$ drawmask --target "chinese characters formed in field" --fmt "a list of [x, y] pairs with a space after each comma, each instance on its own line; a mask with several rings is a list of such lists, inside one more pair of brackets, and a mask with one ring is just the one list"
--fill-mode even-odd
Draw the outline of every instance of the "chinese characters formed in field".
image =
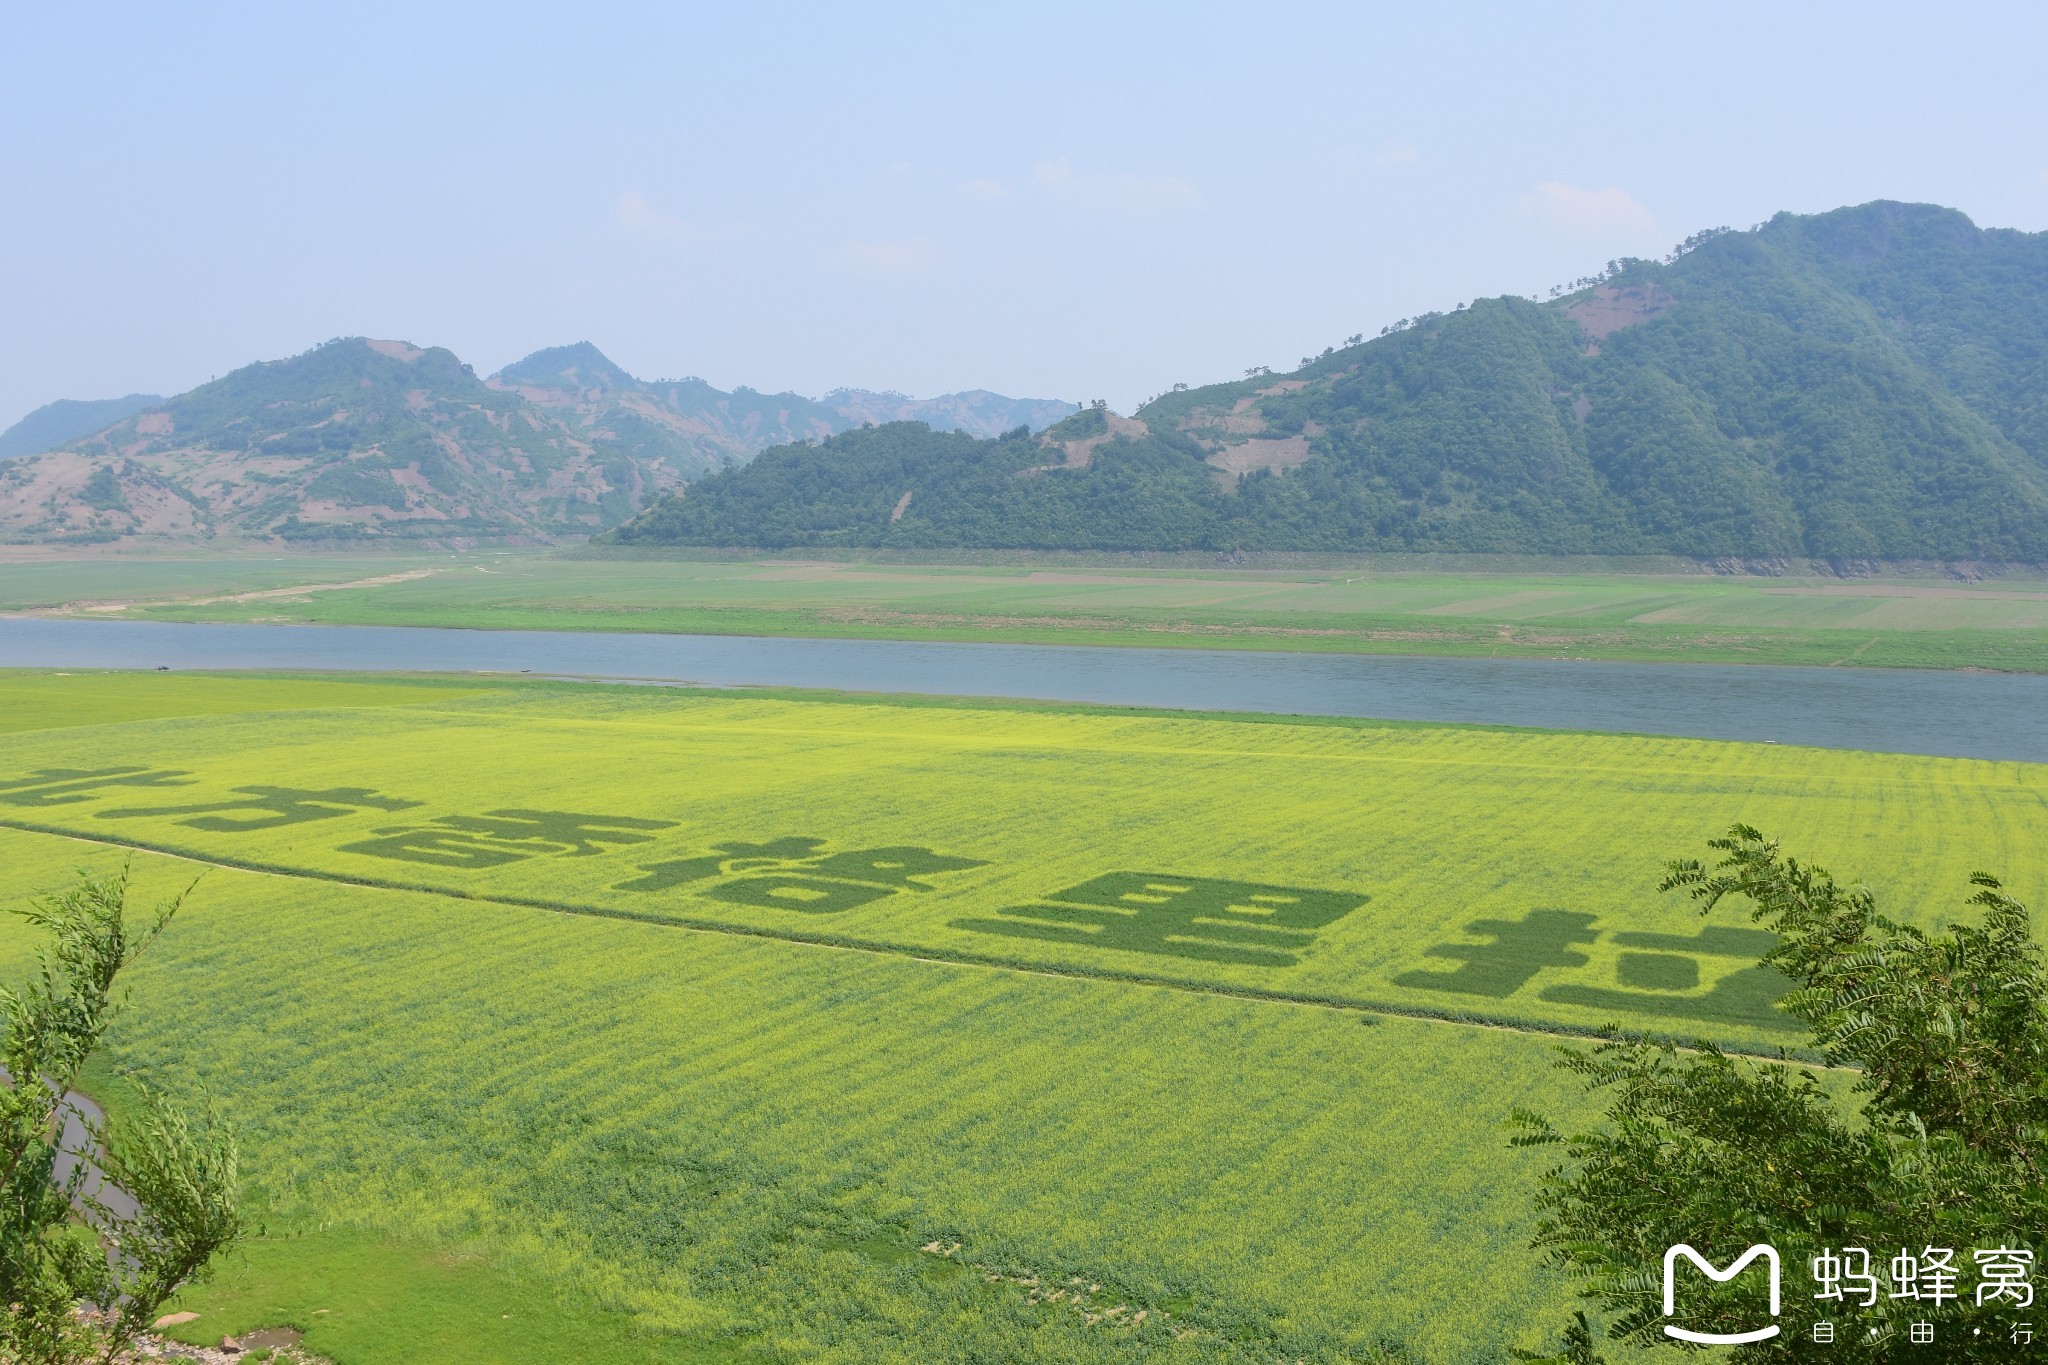
[[[1418, 969], [1395, 975], [1394, 984], [1411, 989], [1501, 1000], [1518, 993], [1546, 969], [1587, 969], [1575, 974], [1594, 978], [1554, 983], [1538, 992], [1541, 1000], [1602, 1010], [1713, 1022], [1740, 1022], [1773, 1029], [1793, 1027], [1774, 1007], [1791, 983], [1757, 961], [1776, 944], [1775, 936], [1762, 930], [1709, 925], [1691, 936], [1620, 930], [1603, 936], [1589, 913], [1539, 908], [1516, 920], [1485, 919], [1466, 925], [1467, 934], [1484, 941], [1436, 944], [1424, 956], [1458, 962], [1454, 970]], [[1596, 967], [1594, 955], [1582, 950], [1597, 945], [1615, 947]]]
[[678, 890], [734, 904], [826, 914], [854, 908], [903, 892], [926, 892], [933, 889], [923, 878], [986, 865], [982, 861], [944, 854], [919, 846], [892, 846], [824, 853], [824, 839], [790, 836], [759, 843], [731, 842], [717, 844], [706, 854], [642, 865], [640, 877], [616, 884], [616, 890], [649, 893]]
[[545, 855], [593, 856], [613, 847], [651, 842], [655, 832], [672, 828], [676, 822], [632, 817], [525, 808], [502, 808], [475, 815], [448, 815], [418, 824], [379, 828], [373, 838], [341, 845], [341, 851], [442, 867], [482, 869]]
[[95, 769], [41, 768], [21, 777], [0, 782], [0, 805], [35, 808], [74, 804], [106, 795], [109, 789], [177, 787], [190, 784], [189, 773], [179, 770], [118, 766]]
[[[0, 805], [39, 807], [101, 802], [93, 818], [109, 821], [154, 821], [215, 834], [244, 836], [346, 819], [356, 826], [333, 845], [342, 854], [458, 872], [486, 871], [534, 859], [581, 859], [635, 850], [638, 874], [611, 883], [611, 890], [636, 897], [670, 895], [767, 910], [826, 916], [940, 889], [935, 879], [987, 865], [985, 861], [908, 843], [837, 849], [820, 837], [794, 836], [688, 845], [668, 858], [646, 847], [674, 839], [679, 823], [659, 818], [527, 807], [501, 807], [474, 813], [416, 813], [425, 802], [361, 786], [313, 787], [255, 784], [152, 801], [133, 800], [135, 793], [191, 786], [195, 779], [181, 770], [110, 766], [96, 769], [44, 769], [0, 782]], [[1296, 966], [1319, 932], [1367, 902], [1363, 893], [1157, 872], [1112, 871], [980, 917], [951, 920], [950, 927], [986, 935], [1238, 965], [1281, 968]], [[1438, 951], [1464, 960], [1450, 988], [1502, 993], [1515, 989], [1540, 960], [1578, 961], [1566, 945], [1587, 937], [1580, 916], [1565, 915], [1520, 926], [1490, 922], [1474, 927], [1521, 948], [1555, 938], [1547, 959], [1524, 952], [1513, 964], [1490, 947]]]
[[1113, 872], [1047, 895], [1040, 902], [1001, 909], [998, 917], [955, 920], [951, 926], [984, 933], [1217, 962], [1270, 967], [1294, 966], [1317, 932], [1367, 902], [1365, 894], [1156, 873]]
[[96, 811], [96, 818], [106, 820], [179, 816], [175, 824], [215, 832], [246, 832], [343, 817], [373, 810], [393, 813], [420, 806], [421, 802], [384, 796], [364, 787], [309, 789], [256, 785], [233, 788], [229, 799], [179, 805], [126, 807]]

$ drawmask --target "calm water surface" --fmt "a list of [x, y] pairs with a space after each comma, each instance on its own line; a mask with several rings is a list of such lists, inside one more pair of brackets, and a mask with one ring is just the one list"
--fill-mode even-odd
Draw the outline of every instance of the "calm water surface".
[[2048, 761], [2048, 676], [1924, 671], [1299, 654], [1295, 653], [708, 636], [62, 620], [0, 617], [0, 667], [283, 669], [513, 673], [723, 686], [763, 685], [1038, 699], [1179, 708], [1470, 722], [1660, 734], [1997, 759]]

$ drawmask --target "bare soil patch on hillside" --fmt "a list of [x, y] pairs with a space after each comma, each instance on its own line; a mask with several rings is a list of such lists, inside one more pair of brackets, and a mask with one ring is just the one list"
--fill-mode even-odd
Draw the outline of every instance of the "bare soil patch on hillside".
[[1311, 457], [1310, 440], [1325, 431], [1320, 424], [1308, 422], [1301, 433], [1285, 438], [1255, 438], [1222, 447], [1207, 456], [1207, 463], [1235, 476], [1262, 469], [1281, 471], [1300, 466]]
[[1595, 343], [1620, 330], [1651, 320], [1669, 310], [1678, 301], [1670, 293], [1653, 284], [1619, 289], [1611, 285], [1601, 285], [1594, 290], [1590, 298], [1570, 306], [1565, 311]]
[[1086, 469], [1092, 461], [1095, 452], [1101, 445], [1119, 437], [1138, 438], [1149, 434], [1149, 428], [1144, 421], [1107, 413], [1106, 418], [1107, 430], [1101, 434], [1077, 440], [1064, 442], [1043, 441], [1048, 447], [1062, 451], [1065, 457], [1061, 463], [1032, 467], [1018, 472], [1023, 475], [1055, 469]]

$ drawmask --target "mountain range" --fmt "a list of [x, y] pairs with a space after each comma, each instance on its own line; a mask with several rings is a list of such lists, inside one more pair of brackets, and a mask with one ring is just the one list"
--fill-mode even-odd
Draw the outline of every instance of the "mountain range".
[[2048, 233], [1980, 229], [1960, 212], [1935, 206], [1881, 202], [1814, 215], [1781, 214], [1751, 230], [1701, 232], [1662, 261], [1622, 260], [1543, 301], [1508, 295], [1413, 319], [1304, 359], [1295, 371], [1172, 392], [1126, 416], [1084, 409], [1041, 433], [986, 439], [899, 422], [775, 448], [661, 499], [604, 539], [639, 545], [1512, 552], [2048, 562]]
[[160, 395], [132, 394], [121, 398], [98, 400], [56, 400], [37, 409], [0, 433], [0, 460], [53, 449], [96, 432], [164, 401]]
[[0, 540], [446, 541], [603, 539], [648, 546], [1441, 551], [2048, 562], [2048, 234], [1982, 229], [1951, 208], [1879, 202], [1696, 235], [1662, 261], [1623, 260], [1542, 300], [1507, 295], [1412, 319], [1303, 359], [1296, 369], [1164, 394], [1130, 415], [976, 391], [926, 400], [850, 389], [809, 398], [631, 376], [588, 343], [543, 350], [483, 379], [447, 350], [353, 337], [245, 368], [182, 395], [49, 405], [0, 436]]
[[444, 541], [577, 539], [617, 525], [669, 489], [746, 461], [767, 445], [827, 437], [862, 423], [913, 420], [985, 436], [1019, 425], [1040, 429], [1077, 409], [1057, 400], [1015, 400], [981, 390], [921, 401], [898, 394], [841, 389], [818, 401], [790, 393], [724, 392], [698, 379], [642, 382], [586, 342], [537, 352], [484, 380], [446, 349], [348, 337], [288, 359], [251, 365], [177, 397], [50, 403], [0, 436], [0, 540], [78, 542], [122, 540]]

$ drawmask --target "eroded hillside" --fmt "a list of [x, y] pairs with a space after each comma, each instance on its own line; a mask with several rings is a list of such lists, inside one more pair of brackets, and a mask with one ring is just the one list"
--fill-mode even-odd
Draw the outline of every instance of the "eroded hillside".
[[447, 350], [359, 338], [336, 341], [292, 359], [246, 367], [55, 452], [13, 461], [0, 470], [0, 534], [12, 539], [108, 539], [135, 536], [319, 539], [340, 536], [442, 541], [484, 537], [545, 539], [596, 532], [685, 478], [684, 462], [665, 452], [632, 456], [593, 441], [554, 414], [487, 385]]
[[1701, 234], [1664, 262], [1617, 261], [1594, 282], [1549, 301], [1507, 296], [1412, 320], [1306, 360], [1293, 372], [1168, 393], [1126, 418], [1090, 411], [1050, 429], [1041, 443], [986, 443], [973, 450], [904, 428], [884, 440], [793, 447], [659, 503], [617, 533], [621, 541], [760, 546], [829, 544], [1070, 549], [1424, 551], [2048, 562], [2048, 419], [2038, 397], [2048, 366], [2048, 234], [1980, 230], [1958, 211], [1880, 202], [1810, 217], [1785, 214], [1752, 231]]
[[[588, 343], [540, 351], [484, 380], [445, 349], [351, 337], [283, 361], [252, 365], [176, 398], [128, 403], [113, 424], [56, 448], [0, 464], [0, 540], [87, 543], [119, 540], [462, 543], [480, 540], [550, 542], [589, 536], [622, 522], [667, 491], [747, 460], [764, 447], [830, 436], [891, 407], [923, 407], [981, 426], [1018, 416], [1040, 426], [1074, 406], [973, 391], [924, 401], [841, 389], [822, 402], [791, 393], [719, 390], [699, 379], [639, 381]], [[94, 404], [55, 404], [58, 417]]]

